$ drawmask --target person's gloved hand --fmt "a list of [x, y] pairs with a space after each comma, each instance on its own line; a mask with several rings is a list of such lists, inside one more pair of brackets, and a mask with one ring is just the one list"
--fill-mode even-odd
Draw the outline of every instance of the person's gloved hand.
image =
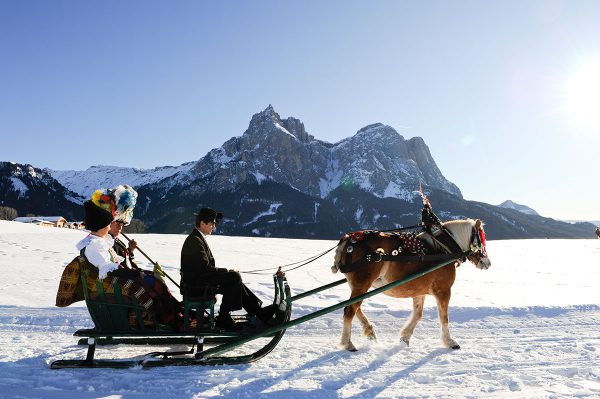
[[134, 240], [130, 240], [128, 244], [128, 249], [131, 254], [137, 247], [137, 242]]
[[159, 280], [163, 283], [165, 283], [164, 279], [165, 273], [162, 268], [158, 262], [155, 262], [154, 265], [153, 273], [155, 278]]

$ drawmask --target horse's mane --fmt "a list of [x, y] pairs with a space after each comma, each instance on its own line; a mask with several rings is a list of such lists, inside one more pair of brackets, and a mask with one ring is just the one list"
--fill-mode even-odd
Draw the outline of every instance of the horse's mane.
[[462, 251], [466, 251], [469, 250], [472, 230], [476, 223], [476, 221], [472, 219], [468, 219], [464, 220], [454, 220], [443, 223], [443, 225], [449, 232], [458, 245], [460, 246]]

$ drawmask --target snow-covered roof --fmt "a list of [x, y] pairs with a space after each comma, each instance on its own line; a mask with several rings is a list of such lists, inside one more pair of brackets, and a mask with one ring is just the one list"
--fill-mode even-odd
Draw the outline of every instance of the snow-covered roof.
[[13, 220], [17, 222], [27, 223], [31, 223], [35, 221], [39, 221], [54, 222], [52, 223], [58, 222], [62, 220], [66, 221], [65, 217], [59, 216], [36, 216], [32, 217], [18, 217]]

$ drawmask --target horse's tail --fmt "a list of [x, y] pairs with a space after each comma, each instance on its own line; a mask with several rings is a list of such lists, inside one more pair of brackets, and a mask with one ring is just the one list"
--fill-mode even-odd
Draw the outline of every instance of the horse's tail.
[[349, 234], [344, 234], [339, 241], [336, 250], [334, 260], [334, 262], [331, 268], [332, 273], [336, 273], [340, 270], [340, 266], [342, 261], [343, 246], [342, 244], [349, 238]]

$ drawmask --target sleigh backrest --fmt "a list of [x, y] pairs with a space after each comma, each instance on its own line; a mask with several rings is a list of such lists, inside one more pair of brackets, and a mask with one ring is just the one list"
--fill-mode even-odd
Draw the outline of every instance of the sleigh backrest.
[[[96, 279], [92, 283], [89, 278], [90, 272], [89, 267], [83, 265], [80, 276], [86, 305], [97, 330], [101, 331], [128, 332], [132, 332], [146, 329], [144, 322], [143, 313], [146, 309], [138, 304], [136, 296], [132, 295], [128, 297], [128, 301], [124, 300], [120, 285], [116, 283], [112, 285], [114, 290], [112, 294], [107, 294], [105, 291], [103, 281]], [[92, 293], [90, 288], [95, 289]], [[93, 284], [91, 287], [87, 284]]]

